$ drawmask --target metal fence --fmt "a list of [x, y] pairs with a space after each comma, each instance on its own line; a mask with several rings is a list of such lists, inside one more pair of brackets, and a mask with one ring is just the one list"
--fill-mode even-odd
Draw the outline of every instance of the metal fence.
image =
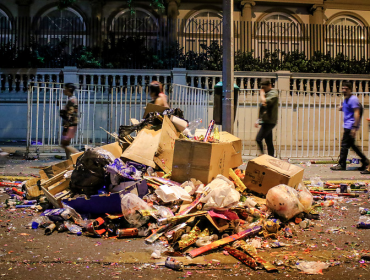
[[[294, 90], [290, 91], [281, 91], [279, 95], [279, 118], [278, 123], [274, 130], [274, 143], [277, 156], [281, 158], [337, 158], [340, 150], [340, 142], [342, 135], [342, 114], [338, 109], [343, 100], [342, 93], [323, 93]], [[118, 132], [119, 125], [129, 125], [131, 117], [140, 120], [143, 116], [146, 104], [151, 100], [147, 87], [138, 86], [118, 87], [111, 87], [92, 85], [82, 85], [75, 93], [78, 100], [80, 118], [76, 136], [72, 144], [80, 148], [86, 145], [100, 145], [114, 140], [103, 131], [100, 127], [111, 132]], [[37, 147], [42, 150], [49, 151], [58, 146], [62, 130], [59, 111], [68, 99], [63, 94], [62, 84], [45, 84], [38, 83], [28, 89], [28, 112], [27, 147]], [[190, 121], [199, 118], [203, 120], [203, 128], [206, 128], [213, 115], [213, 90], [203, 89], [173, 84], [169, 88], [169, 100], [171, 108], [179, 108], [183, 110], [186, 119]], [[248, 90], [246, 89], [239, 92], [237, 113], [234, 128], [234, 134], [242, 140], [244, 155], [255, 156], [259, 154], [255, 140], [258, 129], [253, 126], [258, 117], [259, 99], [259, 89]], [[355, 93], [358, 97], [364, 108], [361, 128], [357, 136], [357, 143], [370, 158], [369, 142], [370, 136], [368, 128], [370, 93]]]
[[[273, 134], [274, 143], [277, 156], [281, 158], [331, 158], [336, 159], [340, 151], [340, 146], [343, 130], [342, 126], [343, 122], [342, 112], [337, 109], [343, 103], [343, 97], [341, 93], [323, 93], [303, 91], [281, 91], [279, 94], [279, 112], [278, 123], [274, 129]], [[259, 154], [255, 141], [258, 129], [253, 126], [258, 117], [259, 99], [259, 92], [256, 90], [241, 90], [239, 96], [239, 102], [234, 130], [236, 135], [242, 139], [244, 154], [254, 156]], [[370, 118], [370, 112], [369, 108], [370, 100], [369, 93], [353, 93], [358, 97], [364, 108], [361, 127], [357, 135], [356, 143], [360, 146], [370, 158], [369, 141], [370, 137], [367, 118]], [[354, 156], [351, 152], [350, 156]]]
[[[100, 128], [103, 128], [110, 132], [119, 132], [119, 125], [131, 125], [131, 117], [141, 121], [143, 117], [146, 105], [151, 99], [147, 86], [120, 86], [116, 87], [100, 85], [80, 85], [75, 94], [78, 101], [79, 121], [77, 132], [71, 144], [81, 149], [85, 145], [90, 145], [94, 146], [113, 141], [115, 140]], [[67, 97], [63, 95], [63, 84], [57, 83], [35, 83], [28, 89], [28, 101], [27, 148], [33, 147], [38, 148], [42, 151], [50, 151], [56, 146], [60, 145], [60, 141], [62, 130], [62, 125], [59, 112], [67, 102]], [[207, 124], [210, 119], [208, 113], [210, 100], [210, 96], [208, 91], [196, 88], [177, 85], [173, 85], [172, 90], [170, 85], [165, 85], [164, 89], [169, 91], [169, 101], [171, 107], [180, 108], [184, 111], [185, 117], [190, 120], [200, 118]]]
[[[148, 18], [144, 19], [127, 17], [114, 19], [83, 18], [75, 17], [0, 18], [0, 59], [3, 67], [62, 67], [67, 66], [115, 68], [146, 69], [171, 69], [175, 67], [185, 67], [190, 70], [199, 69], [218, 70], [222, 61], [222, 50], [218, 47], [222, 46], [222, 20], [185, 19], [171, 20]], [[342, 54], [352, 60], [369, 59], [369, 26], [316, 25], [312, 24], [234, 21], [234, 39], [235, 53], [239, 53], [235, 62], [241, 70], [257, 70], [262, 67], [267, 71], [270, 64], [273, 71], [281, 63], [293, 63], [300, 60], [309, 59], [318, 51], [331, 57]], [[314, 61], [319, 62], [323, 58], [315, 56]], [[252, 58], [261, 63], [257, 66], [253, 63]], [[252, 62], [254, 69], [247, 68]], [[251, 56], [242, 56], [247, 52]]]

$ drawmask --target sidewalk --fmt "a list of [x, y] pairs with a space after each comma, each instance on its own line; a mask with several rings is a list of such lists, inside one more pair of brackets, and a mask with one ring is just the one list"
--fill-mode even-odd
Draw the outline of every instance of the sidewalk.
[[[40, 168], [43, 168], [57, 163], [63, 160], [55, 159], [54, 155], [60, 155], [65, 156], [64, 152], [52, 154], [41, 154], [39, 160], [25, 160], [19, 156], [0, 160], [0, 176], [20, 176], [31, 175], [38, 176]], [[361, 165], [349, 164], [346, 171], [333, 171], [329, 169], [332, 164], [312, 164], [308, 167], [307, 164], [308, 160], [305, 160], [303, 164], [296, 162], [293, 163], [305, 169], [304, 176], [304, 180], [308, 180], [314, 176], [319, 176], [323, 181], [328, 180], [370, 180], [370, 175], [363, 175], [356, 169]], [[244, 164], [240, 168], [245, 170], [248, 160], [244, 160]]]

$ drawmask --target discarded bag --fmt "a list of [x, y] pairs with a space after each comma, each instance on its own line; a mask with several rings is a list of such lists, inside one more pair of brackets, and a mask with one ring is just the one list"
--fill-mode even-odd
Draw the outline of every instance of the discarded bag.
[[298, 193], [298, 196], [299, 200], [304, 208], [304, 212], [308, 212], [310, 209], [312, 205], [313, 201], [313, 196], [308, 190], [303, 183], [300, 183], [297, 189]]
[[142, 216], [138, 211], [139, 210], [150, 210], [150, 208], [147, 203], [137, 196], [133, 194], [129, 193], [125, 195], [121, 195], [121, 203], [122, 213], [124, 217], [133, 227], [137, 228], [147, 223], [148, 222], [150, 217], [146, 216]]
[[297, 191], [291, 187], [284, 185], [279, 185], [274, 187], [269, 190], [266, 196], [266, 203], [267, 207], [271, 209], [271, 210], [282, 218], [288, 220], [300, 213], [303, 212], [304, 208], [300, 201], [299, 202], [299, 197]]
[[206, 186], [210, 188], [210, 192], [204, 197], [201, 200], [202, 203], [205, 203], [203, 210], [208, 210], [213, 208], [218, 209], [225, 209], [233, 207], [237, 205], [240, 199], [240, 193], [235, 190], [235, 186], [229, 179], [222, 175], [218, 175], [212, 182]]
[[303, 271], [304, 273], [309, 274], [322, 274], [322, 270], [325, 269], [327, 269], [329, 266], [330, 265], [322, 262], [317, 262], [311, 261], [313, 262], [299, 262], [301, 263], [297, 264], [297, 268]]
[[71, 179], [71, 191], [75, 193], [81, 193], [89, 195], [97, 194], [99, 189], [103, 187], [104, 185], [108, 185], [109, 179], [105, 170], [105, 166], [112, 163], [115, 159], [113, 155], [109, 152], [100, 148], [93, 149], [89, 149], [82, 154], [77, 160], [75, 169], [72, 174]]

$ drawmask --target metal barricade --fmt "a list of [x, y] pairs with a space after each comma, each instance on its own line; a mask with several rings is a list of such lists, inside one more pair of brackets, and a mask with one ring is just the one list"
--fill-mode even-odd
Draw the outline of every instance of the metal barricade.
[[170, 106], [173, 108], [179, 108], [184, 111], [185, 118], [190, 121], [201, 118], [206, 128], [212, 117], [213, 112], [212, 108], [213, 100], [212, 90], [203, 89], [194, 87], [172, 84], [172, 91], [170, 95]]
[[[101, 127], [110, 132], [118, 132], [120, 125], [130, 125], [130, 119], [134, 118], [138, 120], [142, 120], [146, 104], [150, 102], [151, 98], [147, 86], [142, 86], [112, 87], [101, 85], [79, 85], [74, 94], [78, 101], [79, 122], [77, 128], [77, 133], [71, 144], [79, 148], [88, 145], [96, 146], [113, 141], [113, 138], [101, 129]], [[28, 94], [27, 150], [32, 146], [41, 151], [52, 151], [53, 148], [60, 145], [60, 140], [62, 132], [62, 123], [59, 111], [63, 108], [67, 101], [67, 97], [63, 95], [63, 84], [51, 83], [36, 83], [29, 87]], [[169, 90], [169, 102], [172, 108], [179, 108], [183, 110], [186, 119], [191, 120], [198, 118], [202, 118], [206, 126], [210, 120], [209, 109], [210, 98], [209, 91], [191, 87], [177, 85], [173, 85]]]
[[[118, 132], [120, 125], [129, 125], [131, 117], [140, 120], [143, 116], [146, 104], [151, 100], [147, 87], [138, 86], [118, 87], [113, 87], [93, 85], [84, 85], [76, 89], [74, 94], [78, 101], [79, 122], [77, 128], [77, 133], [71, 144], [79, 148], [88, 145], [97, 146], [112, 141], [111, 136], [107, 135], [100, 127], [112, 132]], [[38, 83], [29, 87], [28, 94], [27, 150], [31, 147], [39, 148], [42, 151], [50, 151], [56, 146], [60, 145], [60, 141], [62, 130], [62, 123], [59, 111], [63, 108], [67, 101], [67, 97], [63, 95], [63, 84]]]
[[[329, 158], [336, 159], [340, 151], [340, 146], [343, 130], [342, 126], [343, 122], [342, 112], [337, 109], [343, 103], [343, 95], [340, 93], [326, 93], [303, 91], [281, 91], [279, 94], [279, 111], [278, 122], [273, 132], [276, 155], [280, 158]], [[258, 90], [241, 90], [239, 96], [239, 101], [235, 126], [235, 135], [242, 139], [243, 145], [244, 155], [255, 156], [259, 154], [256, 144], [255, 139], [259, 128], [255, 128], [254, 124], [258, 117], [259, 99], [259, 94]], [[370, 152], [368, 143], [370, 138], [367, 118], [370, 118], [370, 113], [369, 106], [370, 100], [369, 93], [353, 93], [358, 97], [364, 108], [360, 131], [357, 133], [356, 144], [360, 146], [362, 150], [370, 156]], [[349, 157], [355, 156], [351, 151]]]

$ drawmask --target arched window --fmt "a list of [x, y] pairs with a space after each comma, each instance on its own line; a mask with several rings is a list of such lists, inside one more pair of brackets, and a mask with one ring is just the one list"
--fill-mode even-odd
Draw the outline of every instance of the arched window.
[[10, 21], [8, 16], [4, 11], [0, 9], [0, 44], [3, 44], [9, 41], [11, 37], [11, 21]]
[[126, 9], [117, 14], [114, 18], [111, 24], [110, 31], [110, 35], [112, 39], [119, 40], [133, 39], [135, 41], [130, 41], [132, 45], [132, 43], [136, 43], [143, 44], [147, 48], [156, 48], [158, 31], [158, 21], [155, 16], [148, 11], [142, 8], [137, 7], [132, 10]]
[[351, 15], [339, 15], [341, 16], [335, 17], [328, 22], [327, 31], [326, 38], [327, 36], [326, 48], [327, 46], [327, 52], [330, 52], [333, 57], [338, 54], [342, 54], [351, 58], [361, 58], [366, 55], [365, 29], [362, 21]]
[[195, 13], [188, 19], [186, 23], [184, 32], [185, 42], [185, 52], [191, 51], [198, 52], [203, 51], [205, 47], [210, 45], [212, 43], [217, 43], [221, 46], [222, 32], [222, 14], [214, 10], [200, 10]]
[[84, 21], [82, 17], [78, 12], [71, 8], [67, 8], [63, 10], [60, 10], [55, 7], [45, 12], [40, 18], [38, 24], [38, 30], [37, 32], [39, 43], [44, 44], [56, 44], [63, 40], [66, 42], [68, 50], [70, 50], [75, 46], [84, 45], [86, 42], [86, 27]]
[[295, 18], [286, 13], [274, 12], [275, 13], [270, 13], [263, 18], [257, 25], [258, 48], [262, 55], [265, 50], [272, 52], [279, 50], [285, 52], [289, 52], [293, 51], [298, 50], [300, 40], [301, 32], [300, 25]]
[[158, 22], [156, 18], [150, 13], [144, 9], [140, 8], [136, 8], [133, 10], [126, 9], [116, 15], [112, 23], [112, 30], [116, 31], [136, 33], [149, 32], [156, 31], [158, 26]]

